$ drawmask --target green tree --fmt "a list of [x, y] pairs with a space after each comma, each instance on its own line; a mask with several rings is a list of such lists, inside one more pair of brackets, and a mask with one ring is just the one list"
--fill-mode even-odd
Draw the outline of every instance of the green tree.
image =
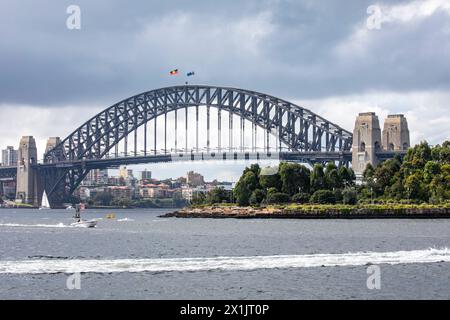
[[260, 166], [258, 165], [260, 164], [251, 164], [250, 167], [245, 168], [245, 169], [243, 173], [245, 174], [250, 171], [254, 173], [256, 177], [259, 177], [261, 170]]
[[333, 204], [337, 201], [336, 200], [332, 191], [328, 190], [318, 190], [314, 192], [310, 199], [310, 202], [318, 204]]
[[327, 187], [327, 188], [332, 189], [341, 188], [343, 187], [343, 183], [339, 174], [338, 169], [334, 162], [329, 162], [326, 164], [325, 171], [325, 183]]
[[326, 181], [325, 176], [324, 169], [322, 164], [315, 164], [313, 168], [313, 170], [310, 177], [311, 185], [311, 189], [315, 191], [316, 190], [320, 190], [326, 188]]
[[222, 187], [216, 187], [214, 188], [208, 192], [206, 199], [207, 202], [211, 204], [217, 203], [228, 202], [229, 202], [230, 198], [228, 192]]
[[335, 200], [335, 203], [342, 203], [343, 201], [343, 193], [342, 189], [335, 189], [331, 192], [333, 192], [333, 196]]
[[245, 169], [243, 174], [240, 178], [235, 187], [233, 191], [234, 196], [237, 202], [240, 206], [244, 206], [249, 205], [249, 202], [252, 192], [260, 186], [258, 176], [257, 174], [259, 166], [254, 166]]
[[374, 181], [373, 179], [373, 184], [374, 190], [377, 195], [382, 195], [385, 191], [389, 192], [389, 188], [392, 184], [392, 180], [399, 171], [401, 167], [401, 164], [397, 158], [393, 158], [385, 161], [379, 164], [375, 170], [373, 175]]
[[342, 192], [343, 200], [341, 201], [345, 204], [351, 205], [355, 205], [357, 202], [357, 192], [355, 188], [345, 188]]
[[341, 181], [344, 186], [350, 186], [354, 185], [354, 182], [356, 178], [355, 175], [354, 171], [350, 168], [346, 168], [345, 166], [340, 166], [338, 170], [338, 173]]
[[367, 164], [365, 170], [363, 172], [363, 181], [367, 183], [373, 179], [375, 170], [371, 163]]
[[421, 169], [424, 167], [425, 163], [431, 160], [432, 160], [432, 154], [431, 149], [427, 142], [425, 141], [424, 141], [410, 149], [409, 148], [407, 154], [405, 155], [404, 162], [406, 162], [407, 166], [412, 169]]
[[279, 192], [272, 192], [274, 193], [269, 193], [266, 198], [265, 202], [269, 204], [285, 203], [290, 201], [290, 198], [288, 194]]
[[260, 189], [257, 189], [253, 191], [250, 197], [249, 202], [252, 205], [258, 205], [263, 201], [265, 197], [265, 193], [264, 191]]
[[393, 184], [390, 186], [389, 191], [389, 197], [398, 200], [403, 199], [405, 196], [405, 190], [403, 181], [400, 175], [400, 174], [397, 173], [394, 177], [393, 180]]
[[112, 203], [113, 198], [111, 194], [107, 192], [100, 192], [98, 193], [97, 193], [93, 200], [93, 202], [97, 205], [106, 206], [110, 206]]
[[[206, 195], [202, 192], [196, 192], [198, 193], [194, 193], [192, 197], [191, 203], [195, 205], [204, 204], [206, 203]], [[158, 200], [160, 199], [157, 199], [156, 203], [158, 203]]]
[[281, 163], [279, 167], [279, 172], [282, 188], [282, 192], [292, 195], [299, 192], [303, 192], [307, 193], [310, 189], [310, 170], [304, 166], [299, 164], [293, 163]]
[[280, 176], [278, 172], [277, 173], [270, 175], [260, 175], [259, 180], [260, 186], [265, 189], [274, 188], [278, 191], [280, 191], [282, 185]]
[[292, 200], [293, 202], [302, 204], [307, 203], [309, 202], [310, 196], [308, 193], [297, 193], [292, 196]]
[[440, 164], [434, 161], [429, 161], [425, 164], [424, 171], [424, 182], [426, 183], [430, 183], [436, 175], [440, 174]]
[[343, 186], [342, 180], [341, 180], [337, 169], [331, 169], [331, 170], [326, 172], [326, 185], [331, 189], [335, 189], [342, 188]]
[[420, 174], [412, 174], [406, 178], [405, 185], [406, 194], [408, 199], [412, 200], [416, 199], [421, 200], [426, 200], [423, 187], [423, 184], [419, 175]]
[[243, 182], [246, 184], [250, 191], [252, 191], [260, 187], [258, 176], [254, 171], [247, 171], [242, 177]]

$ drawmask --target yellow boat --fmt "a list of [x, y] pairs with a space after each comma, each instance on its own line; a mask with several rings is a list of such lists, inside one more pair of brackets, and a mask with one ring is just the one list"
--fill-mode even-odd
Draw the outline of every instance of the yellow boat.
[[106, 217], [108, 219], [115, 219], [116, 217], [117, 216], [113, 213], [109, 213], [111, 214], [107, 214]]

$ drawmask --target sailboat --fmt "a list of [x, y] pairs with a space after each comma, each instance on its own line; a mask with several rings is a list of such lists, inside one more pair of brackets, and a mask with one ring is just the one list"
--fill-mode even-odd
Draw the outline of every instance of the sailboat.
[[45, 190], [44, 190], [42, 198], [41, 205], [39, 208], [39, 210], [44, 210], [51, 209], [46, 192]]

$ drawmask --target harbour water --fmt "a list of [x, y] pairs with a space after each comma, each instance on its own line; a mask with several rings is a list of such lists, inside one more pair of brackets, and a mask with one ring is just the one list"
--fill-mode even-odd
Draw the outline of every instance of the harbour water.
[[[97, 227], [92, 229], [71, 227], [73, 211], [63, 210], [41, 210], [1, 209], [0, 214], [0, 299], [330, 299], [450, 299], [450, 219], [398, 219], [345, 220], [245, 219], [186, 219], [157, 217], [171, 209], [99, 210], [86, 210], [84, 218], [99, 218]], [[379, 266], [380, 289], [368, 287], [368, 268], [374, 265]], [[77, 286], [71, 287], [71, 278], [79, 274]], [[107, 213], [115, 213], [116, 219], [105, 219]]]

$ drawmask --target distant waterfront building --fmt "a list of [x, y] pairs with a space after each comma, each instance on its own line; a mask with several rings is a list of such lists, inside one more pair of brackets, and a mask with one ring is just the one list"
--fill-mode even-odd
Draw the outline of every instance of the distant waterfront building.
[[108, 184], [108, 170], [106, 169], [96, 169], [89, 171], [89, 172], [86, 177], [83, 181], [83, 185], [104, 185]]
[[7, 146], [7, 148], [3, 150], [2, 151], [2, 163], [0, 163], [4, 166], [15, 166], [17, 165], [18, 157], [18, 151], [13, 149], [15, 148], [12, 146]]
[[108, 191], [109, 191], [113, 198], [118, 199], [126, 199], [131, 200], [133, 194], [133, 190], [129, 187], [125, 186], [112, 186], [108, 187]]
[[182, 188], [181, 190], [181, 194], [182, 198], [188, 201], [192, 201], [194, 197], [199, 195], [201, 193], [205, 194], [209, 191], [206, 188], [202, 187], [190, 188], [190, 187], [188, 188]]
[[152, 184], [146, 184], [148, 185], [143, 185], [139, 190], [139, 196], [142, 198], [171, 198], [174, 192], [174, 190], [169, 188], [170, 187], [166, 184], [158, 184], [160, 185]]
[[116, 177], [112, 176], [113, 177], [108, 177], [108, 184], [111, 185], [125, 185], [125, 181], [124, 179], [120, 177]]
[[86, 201], [86, 200], [90, 199], [91, 195], [90, 190], [88, 187], [82, 186], [79, 188], [78, 189], [78, 194], [80, 198], [82, 201]]
[[223, 183], [221, 184], [210, 184], [206, 185], [207, 192], [208, 191], [210, 191], [216, 188], [220, 188], [226, 191], [232, 191], [233, 187], [234, 186], [230, 183]]
[[200, 186], [205, 184], [204, 177], [200, 174], [193, 171], [189, 171], [186, 176], [186, 183], [191, 186], [193, 187]]
[[16, 182], [14, 181], [5, 181], [7, 182], [0, 183], [0, 188], [3, 190], [0, 190], [0, 194], [7, 199], [11, 199], [11, 200], [15, 199], [16, 187]]
[[141, 172], [141, 176], [140, 179], [143, 180], [151, 180], [152, 178], [152, 172], [145, 169], [145, 170]]
[[125, 166], [121, 166], [119, 169], [119, 177], [126, 179], [133, 178], [133, 170], [131, 169], [129, 169]]

